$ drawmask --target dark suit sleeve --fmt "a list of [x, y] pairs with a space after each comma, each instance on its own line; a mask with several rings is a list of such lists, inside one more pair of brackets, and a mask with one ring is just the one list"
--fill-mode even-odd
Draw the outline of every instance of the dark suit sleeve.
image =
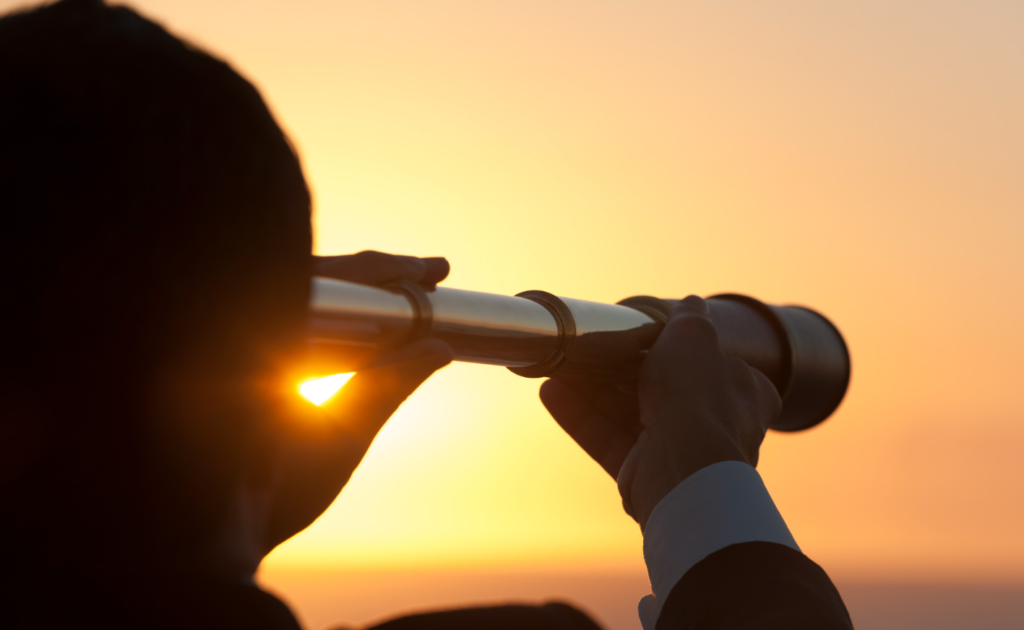
[[852, 622], [839, 593], [825, 572], [802, 553], [783, 545], [765, 542], [749, 542], [729, 546], [711, 554], [692, 567], [673, 588], [663, 606], [655, 630], [834, 630], [852, 630]]

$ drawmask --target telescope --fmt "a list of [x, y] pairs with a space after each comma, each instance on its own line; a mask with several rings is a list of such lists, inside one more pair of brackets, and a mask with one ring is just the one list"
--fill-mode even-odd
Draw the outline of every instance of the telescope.
[[[508, 296], [441, 287], [426, 288], [409, 281], [377, 287], [314, 276], [308, 322], [310, 338], [356, 352], [375, 351], [430, 337], [450, 344], [456, 361], [503, 366], [519, 376], [585, 378], [627, 387], [635, 386], [644, 356], [666, 322], [676, 300], [636, 295], [613, 305], [557, 296], [539, 290]], [[770, 428], [780, 431], [796, 431], [811, 427], [827, 419], [843, 400], [850, 377], [850, 357], [841, 333], [828, 319], [806, 307], [769, 305], [744, 295], [726, 294], [706, 298], [723, 353], [740, 358], [763, 373], [775, 386], [783, 401], [781, 413]]]

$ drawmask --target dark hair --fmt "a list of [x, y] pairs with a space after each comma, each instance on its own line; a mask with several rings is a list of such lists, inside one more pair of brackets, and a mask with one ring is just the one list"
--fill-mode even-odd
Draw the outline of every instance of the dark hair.
[[261, 432], [259, 414], [240, 413], [201, 425], [203, 457], [168, 464], [154, 454], [152, 394], [162, 370], [184, 357], [212, 378], [269, 378], [300, 346], [308, 297], [311, 246], [310, 199], [297, 157], [255, 88], [224, 63], [183, 42], [126, 7], [106, 7], [101, 1], [66, 1], [0, 18], [0, 250], [4, 296], [0, 384], [4, 407], [0, 437], [6, 444], [0, 465], [0, 536], [26, 550], [23, 561], [55, 566], [71, 561], [87, 546], [108, 555], [119, 545], [127, 550], [141, 523], [164, 522], [160, 535], [141, 533], [170, 554], [176, 546], [195, 543], [215, 530], [227, 492], [247, 458], [256, 457], [253, 436]]

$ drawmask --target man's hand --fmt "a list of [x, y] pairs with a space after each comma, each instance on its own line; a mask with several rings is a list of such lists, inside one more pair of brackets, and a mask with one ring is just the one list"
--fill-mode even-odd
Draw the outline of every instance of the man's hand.
[[573, 439], [617, 481], [625, 509], [643, 528], [657, 503], [690, 474], [717, 462], [735, 460], [757, 465], [759, 448], [768, 427], [781, 410], [781, 400], [767, 377], [741, 360], [723, 355], [704, 300], [692, 295], [674, 307], [667, 325], [648, 353], [641, 370], [637, 400], [611, 386], [552, 378], [541, 387], [541, 398], [548, 410]]
[[[452, 361], [451, 349], [444, 343], [434, 340], [423, 340], [374, 358], [347, 383], [343, 390], [318, 408], [305, 407], [289, 430], [290, 440], [274, 494], [266, 536], [265, 552], [311, 524], [333, 501], [358, 465], [385, 422], [411, 393], [434, 372]], [[351, 256], [317, 257], [313, 274], [354, 282], [376, 285], [406, 279], [431, 286], [447, 277], [449, 266], [444, 258], [418, 258], [363, 251]], [[350, 371], [352, 363], [323, 351], [316, 354], [317, 369], [326, 374]]]
[[406, 279], [431, 287], [446, 279], [451, 267], [444, 257], [421, 258], [388, 254], [374, 251], [364, 251], [353, 255], [331, 256], [315, 256], [313, 270], [316, 275], [367, 285], [379, 285]]
[[[423, 258], [394, 255], [373, 251], [365, 251], [352, 255], [314, 257], [313, 275], [373, 286], [381, 286], [408, 280], [430, 289], [447, 277], [450, 267], [447, 259], [439, 257]], [[307, 344], [307, 353], [302, 372], [304, 377], [325, 376], [333, 374], [361, 371], [378, 366], [404, 362], [410, 349], [415, 353], [415, 347], [400, 348], [397, 352], [371, 349], [360, 350], [323, 340], [313, 339]]]

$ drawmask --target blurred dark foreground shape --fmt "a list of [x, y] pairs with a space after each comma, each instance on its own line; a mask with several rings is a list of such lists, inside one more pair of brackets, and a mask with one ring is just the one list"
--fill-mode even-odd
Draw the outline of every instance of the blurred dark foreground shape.
[[520, 630], [526, 629], [539, 630], [600, 630], [600, 626], [579, 610], [567, 604], [561, 603], [548, 603], [540, 606], [514, 605], [469, 608], [416, 614], [398, 618], [373, 626], [370, 630]]

